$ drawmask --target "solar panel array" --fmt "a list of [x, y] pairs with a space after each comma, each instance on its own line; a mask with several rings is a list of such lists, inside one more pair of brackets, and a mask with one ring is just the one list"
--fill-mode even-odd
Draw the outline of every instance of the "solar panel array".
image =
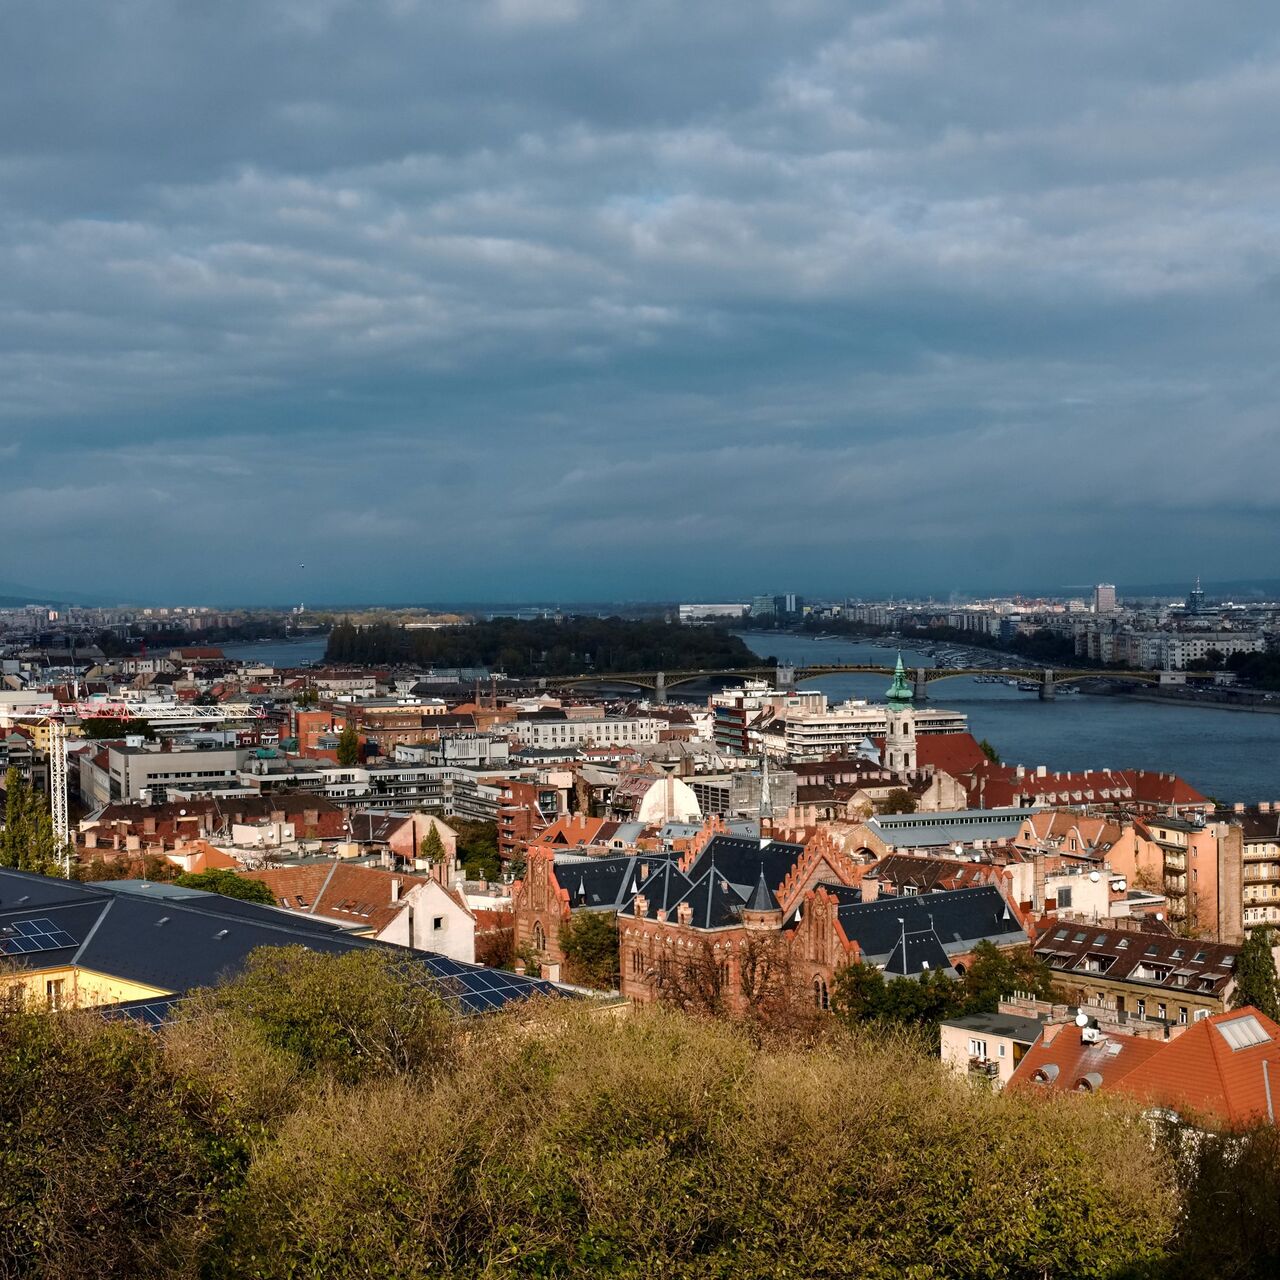
[[526, 1000], [536, 995], [563, 996], [567, 994], [548, 982], [517, 975], [506, 971], [469, 965], [438, 955], [420, 955], [413, 958], [436, 980], [441, 999], [464, 1014], [480, 1013], [498, 1009], [509, 1003]]
[[46, 917], [11, 922], [0, 927], [0, 954], [14, 956], [78, 946], [77, 940]]

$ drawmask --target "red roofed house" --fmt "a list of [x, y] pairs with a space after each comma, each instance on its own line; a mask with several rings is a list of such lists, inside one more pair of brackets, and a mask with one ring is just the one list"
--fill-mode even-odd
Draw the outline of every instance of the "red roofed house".
[[413, 876], [363, 865], [338, 861], [246, 871], [241, 874], [267, 884], [282, 909], [341, 924], [384, 942], [429, 951], [470, 963], [475, 957], [475, 919], [462, 895], [428, 876]]
[[1110, 1091], [1123, 1092], [1147, 1104], [1214, 1127], [1234, 1127], [1261, 1120], [1275, 1122], [1280, 1080], [1280, 1026], [1256, 1009], [1247, 1007], [1205, 1017], [1167, 1040], [1105, 1034], [1092, 1027], [1045, 1027], [1045, 1037], [1024, 1056], [1009, 1085], [1016, 1088], [1085, 1092]]

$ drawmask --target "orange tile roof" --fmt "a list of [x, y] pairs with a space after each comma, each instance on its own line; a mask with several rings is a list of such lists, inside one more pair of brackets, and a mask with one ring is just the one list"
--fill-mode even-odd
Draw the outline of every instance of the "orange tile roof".
[[[243, 873], [266, 884], [278, 901], [288, 909], [368, 928], [377, 933], [385, 929], [402, 909], [402, 901], [392, 900], [392, 882], [398, 879], [402, 896], [416, 885], [431, 883], [429, 877], [407, 875], [358, 864], [337, 862], [290, 867], [267, 868]], [[447, 891], [455, 903], [468, 910], [457, 894]]]
[[[1147, 1102], [1170, 1108], [1188, 1116], [1200, 1116], [1234, 1125], [1272, 1115], [1280, 1097], [1280, 1025], [1250, 1006], [1202, 1019], [1162, 1049], [1161, 1053], [1130, 1076], [1124, 1088]], [[1266, 1040], [1235, 1048], [1222, 1028], [1255, 1032]], [[1268, 1083], [1272, 1100], [1268, 1102]]]
[[1045, 1088], [1055, 1091], [1094, 1091], [1113, 1088], [1167, 1045], [1161, 1040], [1120, 1035], [1103, 1035], [1094, 1043], [1087, 1042], [1080, 1028], [1070, 1024], [1058, 1028], [1051, 1041], [1039, 1040], [1024, 1056], [1010, 1080], [1010, 1088]]

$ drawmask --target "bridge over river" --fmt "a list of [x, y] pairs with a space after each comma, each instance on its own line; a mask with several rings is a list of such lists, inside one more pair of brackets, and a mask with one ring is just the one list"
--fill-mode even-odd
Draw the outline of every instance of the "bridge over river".
[[[887, 665], [837, 663], [793, 666], [780, 663], [727, 669], [688, 670], [582, 674], [550, 679], [549, 684], [559, 687], [587, 684], [619, 684], [652, 691], [656, 703], [664, 703], [669, 690], [685, 683], [710, 678], [740, 677], [769, 679], [780, 689], [794, 688], [806, 680], [832, 674], [881, 674], [892, 678], [895, 668]], [[1036, 684], [1041, 700], [1052, 699], [1058, 687], [1090, 679], [1123, 680], [1157, 686], [1168, 673], [1146, 670], [1021, 668], [953, 667], [936, 668], [916, 667], [914, 673], [914, 698], [917, 703], [926, 701], [928, 685], [956, 677], [990, 676], [1015, 679]], [[1179, 679], [1212, 679], [1212, 673], [1178, 672]]]

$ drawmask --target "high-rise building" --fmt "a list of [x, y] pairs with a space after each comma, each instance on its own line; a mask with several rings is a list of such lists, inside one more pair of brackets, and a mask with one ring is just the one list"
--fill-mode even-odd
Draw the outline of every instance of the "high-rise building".
[[1205, 594], [1201, 587], [1200, 577], [1197, 576], [1194, 587], [1188, 595], [1186, 602], [1186, 612], [1190, 614], [1198, 614], [1204, 611]]
[[1114, 613], [1117, 608], [1116, 588], [1114, 584], [1097, 584], [1094, 590], [1093, 610], [1095, 614], [1105, 614]]

